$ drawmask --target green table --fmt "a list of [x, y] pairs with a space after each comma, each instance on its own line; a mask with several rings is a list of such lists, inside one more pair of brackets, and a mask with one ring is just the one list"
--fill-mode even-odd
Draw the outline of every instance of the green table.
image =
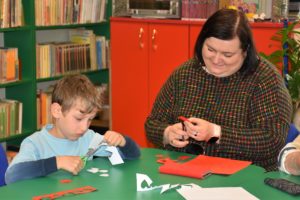
[[[160, 189], [150, 191], [140, 192], [136, 192], [136, 173], [140, 173], [148, 175], [153, 181], [152, 186], [162, 185], [167, 183], [174, 184], [183, 184], [194, 183], [204, 187], [235, 187], [240, 186], [242, 187], [260, 199], [273, 200], [300, 199], [293, 196], [277, 190], [265, 185], [263, 181], [265, 177], [280, 178], [286, 178], [296, 182], [300, 183], [300, 177], [289, 176], [283, 173], [277, 172], [264, 173], [262, 168], [252, 165], [230, 176], [212, 175], [203, 180], [185, 177], [163, 174], [161, 174], [157, 171], [160, 164], [156, 162], [156, 154], [162, 154], [175, 159], [179, 156], [188, 154], [160, 150], [158, 149], [144, 148], [140, 159], [132, 161], [128, 161], [122, 165], [112, 166], [107, 158], [98, 158], [88, 163], [85, 169], [79, 175], [74, 176], [67, 172], [63, 171], [59, 171], [48, 176], [31, 180], [22, 181], [6, 186], [0, 188], [0, 199], [32, 199], [32, 197], [56, 192], [64, 190], [68, 190], [89, 185], [97, 188], [97, 191], [85, 194], [64, 196], [58, 199], [101, 199], [105, 200], [112, 199], [126, 199], [130, 200], [139, 199], [144, 200], [173, 199], [183, 199], [179, 193], [175, 190], [168, 191], [164, 194], [160, 194]], [[85, 170], [94, 167], [109, 170], [110, 177], [100, 177], [98, 173], [93, 174]], [[64, 184], [59, 181], [63, 179], [71, 179], [73, 182]]]

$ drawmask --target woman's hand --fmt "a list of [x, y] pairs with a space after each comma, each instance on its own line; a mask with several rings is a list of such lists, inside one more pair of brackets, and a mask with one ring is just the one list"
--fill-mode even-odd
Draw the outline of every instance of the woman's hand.
[[205, 120], [198, 118], [194, 118], [192, 117], [185, 121], [184, 122], [188, 136], [198, 141], [204, 141], [208, 142], [212, 137], [215, 137], [220, 138], [220, 131], [216, 131], [216, 128], [221, 128], [217, 125]]
[[189, 143], [188, 138], [189, 138], [187, 132], [183, 130], [182, 124], [180, 123], [176, 123], [176, 124], [168, 126], [165, 130], [164, 133], [164, 144], [169, 144], [175, 147], [181, 148], [186, 146]]

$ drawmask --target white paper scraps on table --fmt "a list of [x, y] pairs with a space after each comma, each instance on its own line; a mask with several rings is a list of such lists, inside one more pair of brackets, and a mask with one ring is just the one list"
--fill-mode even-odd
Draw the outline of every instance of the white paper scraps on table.
[[112, 165], [115, 165], [124, 163], [124, 162], [116, 147], [114, 146], [108, 146], [106, 149], [106, 151], [108, 151], [112, 153], [112, 154], [109, 158], [110, 161]]
[[104, 173], [106, 174], [101, 174], [98, 176], [104, 177], [108, 177], [110, 175], [108, 174]]
[[107, 173], [108, 171], [109, 170], [99, 169], [99, 172], [102, 173]]
[[[160, 188], [162, 188], [160, 193], [162, 194], [163, 193], [169, 190], [179, 186], [179, 184], [173, 184], [175, 185], [167, 184], [156, 186], [151, 186], [152, 182], [152, 181], [147, 175], [138, 173], [136, 174], [137, 184], [137, 191], [148, 191]], [[143, 188], [142, 185], [145, 181], [147, 186]]]
[[87, 171], [95, 174], [96, 173], [100, 173], [99, 177], [100, 176], [107, 177], [109, 176], [108, 171], [108, 170], [97, 168], [93, 167], [89, 169], [87, 169]]
[[[155, 189], [159, 188], [157, 187], [153, 187], [151, 186], [152, 182], [152, 181], [147, 175], [143, 174], [136, 173], [138, 174], [136, 174], [137, 186], [137, 191], [147, 191]], [[147, 185], [147, 186], [143, 188], [142, 187], [142, 183], [145, 181]]]
[[96, 173], [100, 170], [97, 168], [89, 168], [91, 169], [87, 169], [87, 171], [92, 173]]
[[200, 186], [193, 184], [190, 185], [192, 186], [186, 186], [179, 189], [177, 189], [178, 193], [182, 195], [186, 200], [198, 200], [201, 195], [201, 199], [212, 200], [221, 200], [219, 199], [226, 200], [241, 200], [239, 199], [248, 200], [257, 200], [259, 199], [241, 187], [226, 187], [206, 188], [201, 188]]
[[181, 185], [179, 184], [173, 184], [175, 185], [168, 184], [164, 184], [166, 185], [162, 185], [162, 188], [160, 194], [164, 194], [163, 193], [169, 190], [177, 187]]

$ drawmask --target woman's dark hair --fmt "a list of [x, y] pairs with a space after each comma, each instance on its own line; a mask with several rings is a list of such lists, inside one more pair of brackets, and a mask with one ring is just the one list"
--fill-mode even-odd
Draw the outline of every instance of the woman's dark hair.
[[199, 63], [204, 64], [202, 53], [203, 44], [207, 38], [212, 37], [223, 40], [230, 40], [237, 36], [239, 39], [241, 44], [241, 48], [243, 52], [247, 52], [247, 55], [241, 68], [240, 72], [247, 74], [254, 70], [257, 67], [259, 59], [257, 55], [256, 49], [253, 41], [252, 32], [249, 25], [247, 18], [243, 12], [231, 9], [221, 9], [216, 12], [209, 18], [208, 18], [203, 27], [196, 41], [195, 48], [195, 57], [198, 59]]

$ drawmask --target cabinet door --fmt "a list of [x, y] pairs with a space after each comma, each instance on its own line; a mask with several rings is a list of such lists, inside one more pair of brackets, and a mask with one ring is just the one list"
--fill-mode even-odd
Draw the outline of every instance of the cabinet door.
[[149, 35], [150, 39], [149, 46], [149, 88], [150, 106], [150, 110], [160, 89], [171, 73], [176, 68], [188, 59], [189, 51], [189, 43], [188, 39], [189, 35], [188, 30], [188, 25], [182, 24], [161, 24], [151, 23], [149, 27]]
[[144, 123], [148, 113], [148, 46], [147, 42], [148, 34], [148, 28], [146, 23], [142, 23], [121, 21], [111, 21], [111, 97], [112, 119], [112, 130], [128, 135], [137, 142], [140, 146], [146, 146], [146, 137], [144, 133]]

